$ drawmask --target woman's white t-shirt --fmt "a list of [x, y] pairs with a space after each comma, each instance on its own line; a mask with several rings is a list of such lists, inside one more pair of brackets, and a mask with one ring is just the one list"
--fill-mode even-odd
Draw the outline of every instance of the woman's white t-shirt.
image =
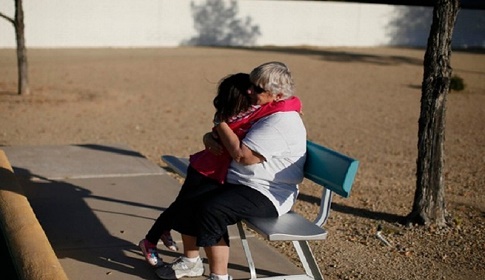
[[235, 184], [241, 184], [252, 188], [260, 192], [271, 200], [275, 206], [279, 215], [283, 215], [289, 211], [295, 202], [298, 194], [298, 184], [302, 182], [304, 176], [303, 171], [306, 155], [306, 130], [299, 113], [295, 112], [278, 112], [261, 119], [254, 124], [242, 141], [249, 149], [258, 153], [264, 157], [265, 161], [261, 163], [249, 165], [242, 165], [232, 160], [227, 176], [227, 182]]

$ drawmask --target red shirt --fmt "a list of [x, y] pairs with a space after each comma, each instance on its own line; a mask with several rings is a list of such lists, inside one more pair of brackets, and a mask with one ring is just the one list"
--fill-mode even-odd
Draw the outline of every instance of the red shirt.
[[[244, 114], [240, 116], [236, 116], [235, 119], [228, 122], [229, 126], [238, 137], [238, 138], [242, 140], [253, 124], [262, 118], [277, 112], [287, 112], [292, 111], [301, 112], [302, 105], [300, 99], [294, 96], [288, 99], [280, 101], [275, 101], [261, 106], [248, 114]], [[190, 156], [189, 160], [191, 166], [201, 174], [214, 179], [221, 183], [224, 183], [230, 163], [231, 163], [232, 159], [228, 151], [224, 149], [224, 152], [220, 155], [215, 155], [207, 150], [200, 151]]]

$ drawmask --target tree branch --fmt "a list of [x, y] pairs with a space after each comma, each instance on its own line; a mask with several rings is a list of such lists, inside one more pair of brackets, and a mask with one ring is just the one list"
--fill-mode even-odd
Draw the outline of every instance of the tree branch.
[[5, 19], [14, 25], [15, 25], [15, 23], [14, 19], [11, 18], [0, 12], [0, 17], [1, 17]]

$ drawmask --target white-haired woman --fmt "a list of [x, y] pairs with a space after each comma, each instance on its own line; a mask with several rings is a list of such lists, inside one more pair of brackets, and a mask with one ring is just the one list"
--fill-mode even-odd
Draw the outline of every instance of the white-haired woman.
[[[306, 154], [306, 130], [298, 111], [278, 111], [257, 120], [241, 140], [226, 123], [215, 118], [214, 123], [218, 136], [215, 140], [212, 133], [207, 133], [204, 137], [204, 143], [209, 150], [217, 154], [226, 149], [232, 158], [225, 183], [218, 187], [210, 186], [213, 190], [198, 198], [178, 211], [177, 223], [173, 225], [173, 229], [181, 232], [185, 255], [171, 264], [157, 269], [156, 274], [163, 279], [176, 279], [187, 276], [200, 276], [202, 263], [199, 256], [199, 248], [204, 247], [209, 261], [210, 279], [221, 280], [232, 279], [228, 274], [229, 248], [228, 226], [249, 217], [275, 217], [287, 213], [292, 207], [298, 195], [298, 185], [304, 178], [303, 170]], [[273, 106], [279, 102], [289, 101], [293, 97], [294, 85], [291, 74], [287, 66], [280, 62], [268, 62], [257, 67], [250, 73], [251, 87], [248, 92], [254, 103], [263, 106]]]

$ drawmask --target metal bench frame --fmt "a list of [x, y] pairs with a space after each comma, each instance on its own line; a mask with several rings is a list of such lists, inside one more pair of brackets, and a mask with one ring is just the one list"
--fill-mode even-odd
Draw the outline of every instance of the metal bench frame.
[[[334, 193], [344, 197], [349, 196], [359, 165], [359, 161], [328, 148], [307, 140], [307, 158], [305, 164], [305, 177], [323, 187], [319, 211], [316, 218], [313, 222], [292, 211], [277, 218], [251, 218], [243, 221], [246, 225], [270, 241], [292, 241], [306, 274], [278, 276], [262, 278], [257, 278], [256, 269], [251, 253], [245, 231], [241, 222], [237, 224], [240, 237], [247, 261], [251, 279], [324, 279], [307, 241], [314, 240], [324, 240], [327, 236], [327, 232], [323, 227], [329, 217], [332, 198]], [[188, 159], [163, 154], [162, 160], [179, 175], [185, 177], [188, 165]]]

